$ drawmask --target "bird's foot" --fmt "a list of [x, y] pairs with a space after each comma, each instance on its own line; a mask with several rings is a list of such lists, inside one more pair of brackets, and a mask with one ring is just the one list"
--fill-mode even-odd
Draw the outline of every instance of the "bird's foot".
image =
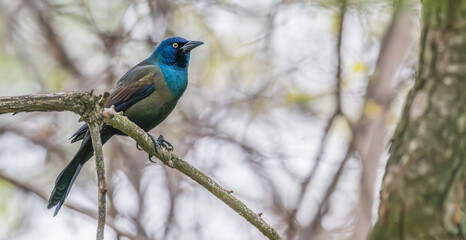
[[[172, 150], [173, 152], [174, 148], [172, 144], [164, 139], [163, 135], [160, 135], [157, 140], [151, 135], [148, 133], [147, 133], [153, 142], [155, 147], [155, 152], [158, 153], [158, 148], [161, 147], [165, 148], [166, 150], [171, 152]], [[156, 162], [152, 160], [152, 156], [150, 155], [148, 155], [149, 161], [153, 163], [155, 163]], [[142, 150], [137, 143], [136, 142], [136, 147], [138, 150]]]
[[164, 139], [163, 135], [160, 135], [157, 140], [158, 143], [162, 146], [168, 151], [170, 151], [170, 152], [174, 150], [174, 148], [172, 144], [166, 140]]
[[[160, 135], [156, 141], [153, 136], [149, 134], [148, 134], [153, 142], [155, 143], [153, 144], [157, 144], [162, 146], [169, 151], [173, 151], [174, 149], [173, 145], [169, 142], [164, 139], [163, 135]], [[143, 151], [143, 150], [136, 141], [136, 148], [141, 151]], [[157, 150], [156, 151], [157, 153]]]

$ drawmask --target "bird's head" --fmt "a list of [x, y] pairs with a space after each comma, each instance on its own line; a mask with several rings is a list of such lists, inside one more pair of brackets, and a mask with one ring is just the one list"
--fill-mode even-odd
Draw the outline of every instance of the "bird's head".
[[153, 64], [159, 64], [170, 65], [178, 67], [183, 68], [187, 67], [189, 62], [190, 56], [190, 51], [195, 48], [203, 44], [203, 42], [199, 41], [189, 41], [183, 38], [179, 37], [172, 37], [164, 40], [160, 43], [152, 54], [147, 60]]

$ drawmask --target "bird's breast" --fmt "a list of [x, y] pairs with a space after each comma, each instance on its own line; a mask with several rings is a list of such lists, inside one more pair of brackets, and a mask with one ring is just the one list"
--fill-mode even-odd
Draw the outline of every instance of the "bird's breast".
[[160, 68], [162, 72], [165, 81], [170, 92], [177, 97], [181, 97], [185, 90], [187, 86], [188, 80], [187, 68], [181, 68], [170, 66], [165, 65], [161, 65]]
[[146, 131], [148, 131], [156, 126], [162, 122], [172, 111], [176, 105], [179, 98], [173, 94], [168, 88], [168, 85], [163, 82], [156, 82], [154, 92], [145, 98], [141, 100], [132, 106], [124, 113], [128, 118], [139, 126]]

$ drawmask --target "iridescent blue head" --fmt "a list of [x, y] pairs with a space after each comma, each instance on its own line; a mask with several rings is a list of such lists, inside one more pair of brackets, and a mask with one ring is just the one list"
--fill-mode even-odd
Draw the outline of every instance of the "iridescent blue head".
[[204, 43], [200, 41], [189, 41], [183, 38], [179, 37], [172, 37], [164, 40], [160, 43], [152, 54], [152, 55], [146, 60], [152, 64], [163, 65], [176, 66], [174, 67], [184, 68], [188, 67], [190, 56], [190, 51], [198, 46], [202, 45]]

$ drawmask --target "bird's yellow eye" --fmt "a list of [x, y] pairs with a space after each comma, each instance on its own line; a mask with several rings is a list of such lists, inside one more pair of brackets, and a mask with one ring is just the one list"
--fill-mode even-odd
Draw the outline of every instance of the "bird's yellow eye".
[[172, 47], [176, 49], [177, 47], [178, 49], [178, 43], [174, 43], [173, 42]]

